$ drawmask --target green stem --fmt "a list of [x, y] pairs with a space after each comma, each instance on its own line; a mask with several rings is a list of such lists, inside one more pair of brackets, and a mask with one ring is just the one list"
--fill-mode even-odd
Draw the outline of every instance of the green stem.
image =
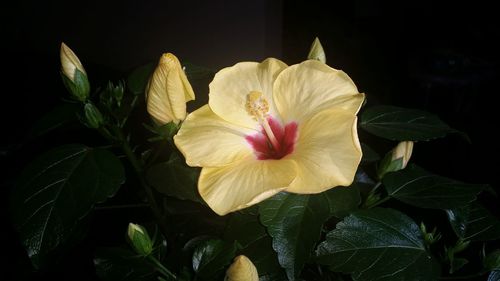
[[371, 189], [369, 193], [371, 194], [375, 193], [375, 192], [382, 184], [382, 182], [380, 181], [378, 182], [377, 183], [372, 189]]
[[95, 207], [95, 210], [99, 211], [102, 210], [111, 210], [120, 209], [139, 208], [146, 208], [150, 206], [147, 204], [122, 204], [124, 205], [119, 205], [103, 206], [99, 206]]
[[438, 279], [443, 280], [470, 280], [474, 278], [480, 277], [489, 271], [482, 271], [475, 274], [466, 275], [462, 276], [451, 276], [441, 277]]
[[148, 258], [157, 268], [157, 269], [167, 277], [169, 278], [173, 278], [175, 280], [177, 279], [176, 275], [171, 272], [158, 261], [154, 256], [150, 255], [149, 254]]
[[166, 236], [167, 232], [167, 228], [165, 224], [159, 207], [157, 203], [152, 189], [150, 185], [146, 181], [143, 174], [143, 167], [132, 150], [128, 141], [124, 136], [120, 128], [116, 128], [116, 132], [121, 142], [122, 148], [129, 161], [134, 169], [136, 173], [140, 183], [146, 193], [147, 198], [153, 212], [157, 219], [163, 234]]
[[368, 206], [367, 205], [367, 209], [373, 208], [381, 204], [382, 204], [391, 199], [391, 197], [387, 196], [388, 197], [383, 198]]
[[129, 115], [128, 113], [124, 118], [120, 124], [119, 122], [119, 128], [123, 128], [128, 120], [130, 114], [135, 107], [137, 103], [138, 97], [139, 96], [134, 96], [134, 97], [131, 102], [130, 107]]

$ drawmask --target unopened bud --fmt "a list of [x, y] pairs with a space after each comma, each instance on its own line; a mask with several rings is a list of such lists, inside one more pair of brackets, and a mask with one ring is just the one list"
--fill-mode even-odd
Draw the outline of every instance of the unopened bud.
[[383, 160], [382, 160], [378, 169], [378, 175], [381, 179], [386, 173], [391, 172], [397, 171], [405, 168], [407, 165], [411, 157], [414, 143], [411, 141], [402, 141], [392, 150], [388, 153], [386, 155]]
[[88, 98], [90, 91], [90, 87], [86, 72], [78, 57], [75, 54], [68, 46], [63, 43], [61, 43], [60, 53], [61, 69], [63, 81], [66, 87], [70, 92], [73, 96], [76, 99], [83, 102]]
[[259, 279], [257, 270], [253, 263], [244, 255], [240, 255], [235, 258], [233, 262], [229, 268], [226, 272], [225, 281], [258, 281]]
[[152, 242], [145, 228], [137, 224], [129, 223], [127, 232], [130, 244], [131, 244], [137, 254], [144, 256], [149, 255], [152, 251]]
[[322, 46], [318, 38], [316, 37], [312, 44], [307, 58], [316, 60], [326, 63], [326, 56]]
[[104, 120], [102, 115], [96, 106], [89, 102], [87, 102], [84, 107], [85, 120], [85, 124], [89, 127], [94, 129], [98, 128], [102, 125]]
[[177, 124], [186, 118], [186, 102], [195, 99], [194, 92], [178, 59], [171, 53], [162, 54], [158, 65], [153, 73], [146, 90], [147, 111], [153, 118], [157, 122], [161, 125], [171, 122]]

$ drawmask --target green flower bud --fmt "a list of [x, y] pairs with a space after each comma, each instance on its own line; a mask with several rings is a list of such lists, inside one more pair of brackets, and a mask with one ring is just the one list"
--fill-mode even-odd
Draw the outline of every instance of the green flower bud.
[[307, 58], [316, 60], [326, 63], [326, 56], [322, 46], [318, 38], [316, 37], [312, 44]]
[[85, 119], [85, 123], [88, 127], [93, 128], [99, 128], [103, 123], [104, 122], [102, 114], [100, 112], [97, 107], [96, 107], [91, 103], [89, 102], [85, 104], [84, 109]]
[[82, 65], [80, 61], [73, 51], [63, 43], [61, 43], [60, 53], [61, 69], [62, 76], [63, 82], [68, 90], [72, 95], [75, 99], [83, 102], [89, 97], [90, 91], [90, 87], [86, 72]]
[[129, 241], [131, 245], [137, 254], [144, 256], [148, 256], [152, 252], [153, 248], [152, 246], [153, 244], [145, 228], [137, 224], [129, 223], [127, 234], [128, 234]]
[[385, 155], [384, 159], [382, 160], [378, 169], [378, 176], [381, 180], [386, 173], [391, 172], [397, 171], [405, 168], [407, 165], [411, 157], [414, 143], [411, 141], [401, 141], [395, 148]]

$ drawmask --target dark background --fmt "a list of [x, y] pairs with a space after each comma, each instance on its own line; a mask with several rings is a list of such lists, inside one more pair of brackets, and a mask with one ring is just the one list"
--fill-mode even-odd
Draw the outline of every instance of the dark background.
[[[146, 1], [91, 1], [74, 2], [62, 1], [20, 1], [9, 7], [3, 7], [3, 20], [2, 66], [3, 70], [1, 94], [2, 162], [5, 172], [2, 181], [7, 183], [34, 155], [21, 151], [16, 158], [6, 152], [21, 140], [34, 120], [59, 103], [67, 94], [60, 80], [59, 67], [59, 48], [62, 41], [72, 48], [85, 66], [93, 86], [101, 86], [110, 78], [116, 81], [135, 67], [157, 60], [162, 52], [173, 52], [183, 61], [187, 61], [216, 70], [243, 60], [260, 61], [267, 57], [278, 57], [290, 65], [305, 59], [314, 36], [319, 36], [326, 52], [328, 64], [349, 74], [361, 92], [366, 93], [369, 106], [380, 103], [423, 109], [436, 114], [453, 127], [468, 134], [473, 142], [469, 143], [458, 135], [451, 135], [444, 139], [416, 144], [412, 161], [436, 173], [472, 183], [488, 183], [498, 187], [497, 104], [499, 73], [499, 15], [493, 4], [470, 0], [465, 3], [434, 1], [391, 2], [357, 1]], [[61, 261], [67, 270], [46, 273], [53, 278], [92, 279], [92, 242], [81, 247], [67, 258], [78, 262]], [[26, 270], [26, 259], [9, 225], [6, 233], [13, 252], [6, 255], [13, 262], [7, 271], [7, 280], [11, 280], [15, 270]], [[49, 148], [53, 143], [31, 143], [30, 153]], [[384, 151], [395, 145], [390, 142], [377, 142], [373, 146]], [[360, 138], [370, 144], [371, 136], [362, 132]], [[197, 100], [206, 100], [206, 91], [197, 93]], [[2, 199], [7, 197], [8, 189], [2, 184]]]

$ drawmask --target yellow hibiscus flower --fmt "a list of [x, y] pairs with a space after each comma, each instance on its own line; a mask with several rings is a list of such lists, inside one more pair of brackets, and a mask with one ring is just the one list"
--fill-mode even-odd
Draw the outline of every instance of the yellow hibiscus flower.
[[209, 103], [188, 115], [174, 140], [176, 145], [185, 157], [188, 165], [202, 167], [198, 185], [199, 194], [217, 214], [222, 215], [253, 205], [281, 191], [304, 194], [319, 193], [336, 186], [347, 186], [351, 184], [362, 154], [357, 134], [357, 113], [364, 99], [364, 95], [359, 93], [354, 83], [344, 72], [334, 69], [319, 61], [309, 60], [289, 67], [277, 59], [269, 58], [262, 62], [242, 62], [219, 71], [210, 84]]

